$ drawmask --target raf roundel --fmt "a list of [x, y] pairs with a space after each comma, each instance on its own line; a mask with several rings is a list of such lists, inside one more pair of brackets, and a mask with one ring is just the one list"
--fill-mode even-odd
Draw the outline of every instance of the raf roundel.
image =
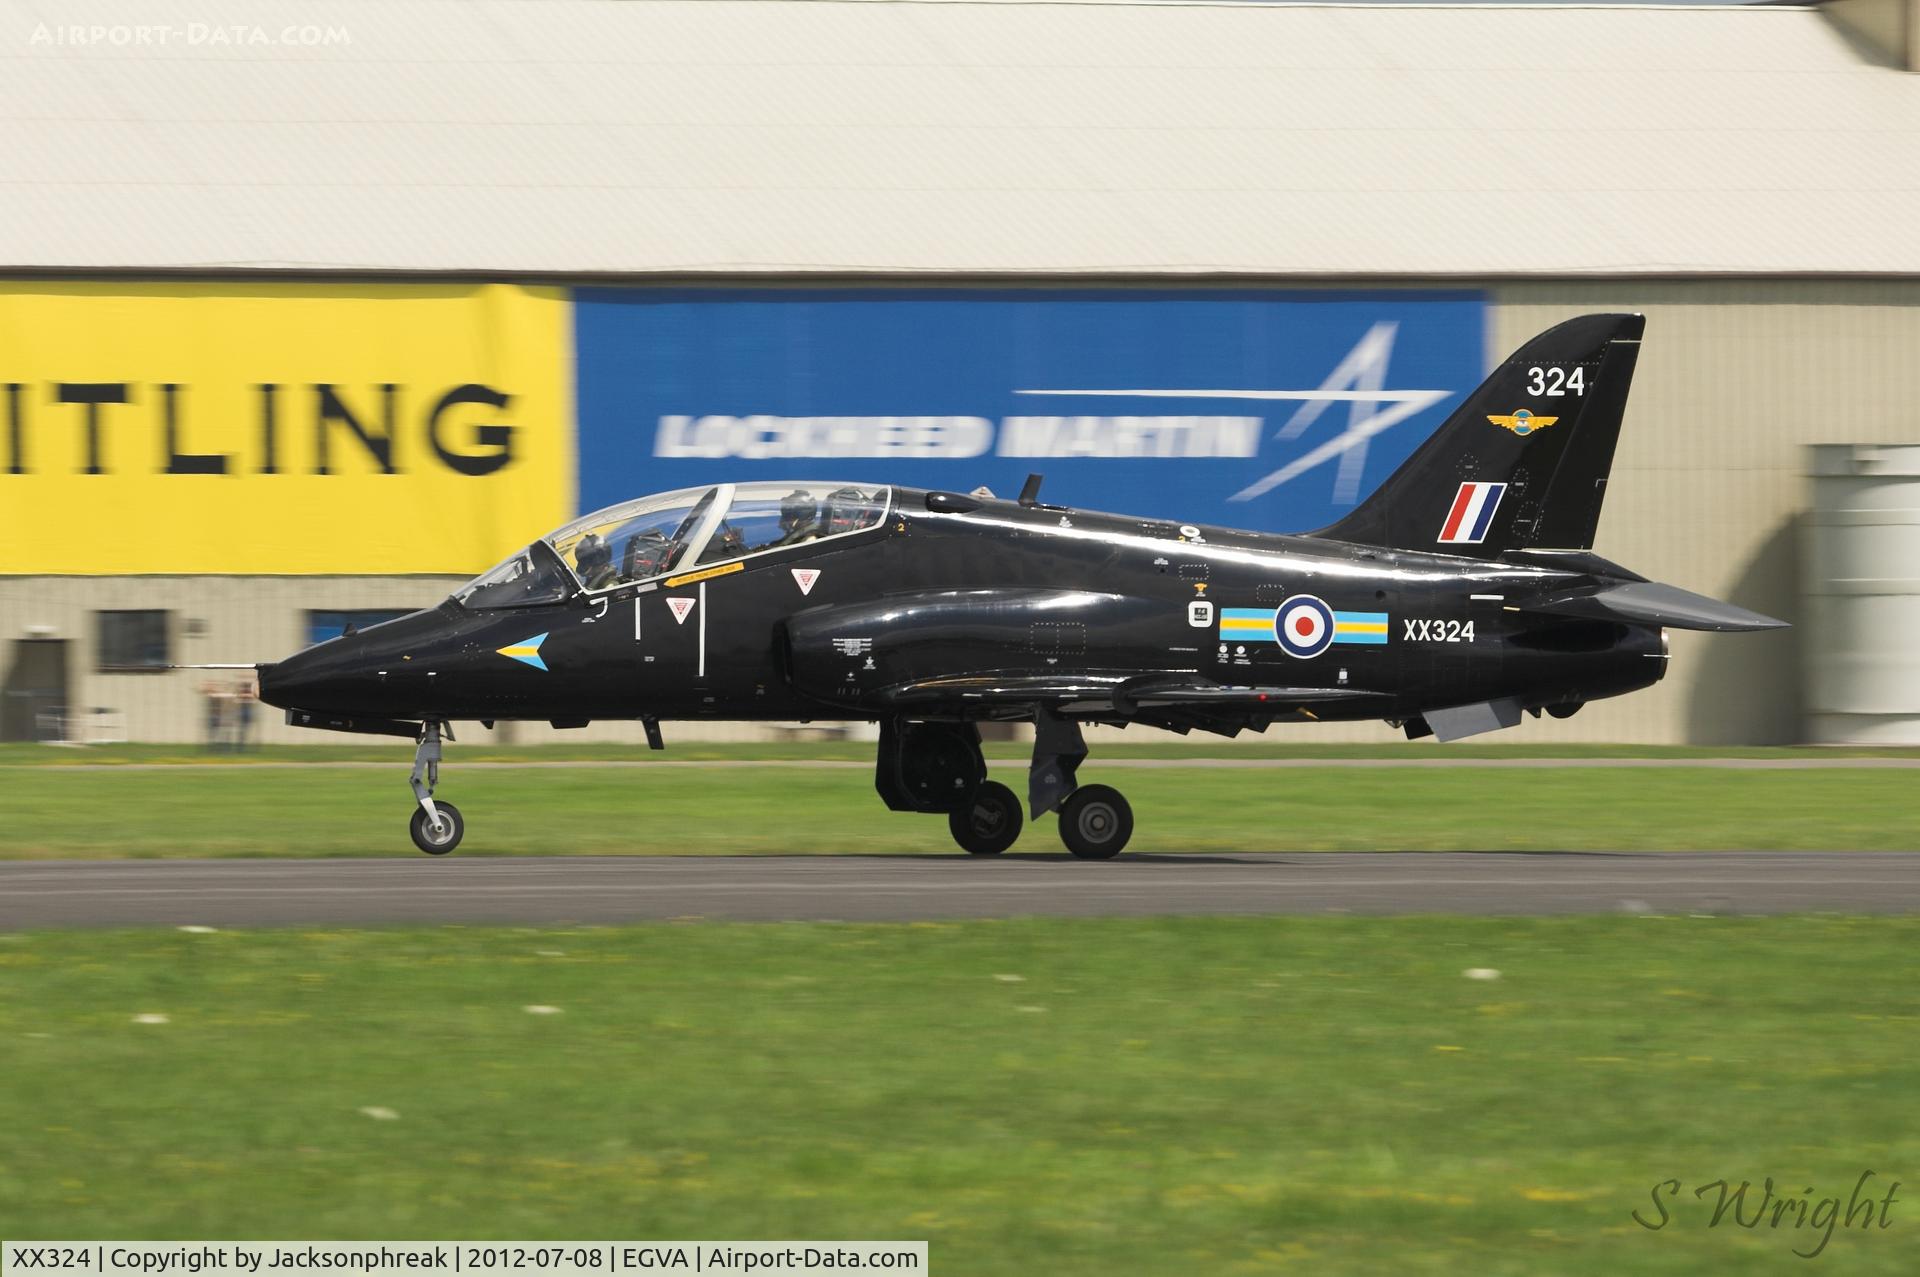
[[1314, 596], [1301, 594], [1288, 598], [1275, 610], [1275, 633], [1279, 644], [1288, 655], [1298, 658], [1312, 658], [1324, 652], [1333, 642], [1335, 628], [1333, 612], [1325, 602]]

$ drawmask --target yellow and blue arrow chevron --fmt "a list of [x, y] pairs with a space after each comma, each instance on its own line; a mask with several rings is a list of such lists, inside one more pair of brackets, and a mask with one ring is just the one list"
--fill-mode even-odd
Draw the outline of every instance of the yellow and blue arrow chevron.
[[548, 668], [540, 654], [540, 649], [549, 634], [544, 632], [536, 636], [496, 649], [497, 653], [511, 658], [545, 672]]

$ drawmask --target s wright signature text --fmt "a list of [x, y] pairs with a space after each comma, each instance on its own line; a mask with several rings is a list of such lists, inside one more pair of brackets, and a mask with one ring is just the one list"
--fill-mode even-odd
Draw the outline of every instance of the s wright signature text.
[[[1862, 1170], [1844, 1204], [1838, 1195], [1815, 1197], [1813, 1187], [1804, 1188], [1798, 1195], [1777, 1193], [1774, 1178], [1766, 1177], [1759, 1187], [1744, 1179], [1736, 1185], [1724, 1178], [1694, 1187], [1692, 1197], [1703, 1204], [1712, 1201], [1712, 1212], [1705, 1225], [1710, 1229], [1726, 1224], [1750, 1230], [1787, 1230], [1808, 1245], [1792, 1247], [1794, 1255], [1812, 1259], [1824, 1252], [1837, 1227], [1867, 1231], [1886, 1230], [1892, 1226], [1891, 1212], [1901, 1182], [1892, 1180], [1882, 1194], [1873, 1169]], [[1669, 1202], [1682, 1207], [1683, 1183], [1676, 1178], [1658, 1181], [1650, 1190], [1651, 1212], [1632, 1211], [1633, 1220], [1647, 1230], [1659, 1232], [1677, 1217]]]

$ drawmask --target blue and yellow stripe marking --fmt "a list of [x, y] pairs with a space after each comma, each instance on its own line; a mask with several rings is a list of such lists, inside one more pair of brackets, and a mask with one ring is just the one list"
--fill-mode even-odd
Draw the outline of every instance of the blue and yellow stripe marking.
[[1385, 645], [1388, 641], [1389, 615], [1383, 612], [1347, 612], [1335, 611], [1334, 643]]
[[1221, 639], [1236, 638], [1244, 640], [1272, 642], [1277, 641], [1275, 633], [1275, 611], [1270, 609], [1223, 608], [1220, 615], [1219, 630]]
[[[1275, 610], [1254, 608], [1222, 608], [1219, 621], [1219, 636], [1222, 641], [1277, 643]], [[1333, 642], [1338, 644], [1387, 645], [1390, 617], [1386, 612], [1335, 611]]]

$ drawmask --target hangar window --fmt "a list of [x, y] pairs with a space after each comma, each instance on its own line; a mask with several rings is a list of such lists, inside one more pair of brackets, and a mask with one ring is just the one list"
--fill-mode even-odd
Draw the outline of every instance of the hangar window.
[[169, 665], [169, 613], [161, 610], [114, 610], [96, 612], [96, 664], [99, 672], [155, 672], [164, 670]]
[[351, 610], [307, 611], [308, 628], [307, 643], [313, 645], [342, 636], [350, 625], [357, 632], [411, 614], [409, 609], [359, 609]]

